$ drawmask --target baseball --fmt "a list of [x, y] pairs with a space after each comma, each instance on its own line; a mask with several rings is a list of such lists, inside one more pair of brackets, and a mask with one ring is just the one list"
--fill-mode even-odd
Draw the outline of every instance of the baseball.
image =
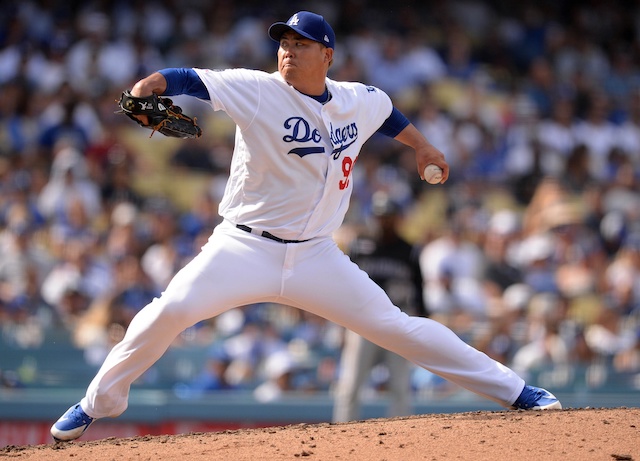
[[425, 167], [423, 174], [425, 181], [431, 184], [437, 184], [441, 182], [442, 178], [442, 172], [443, 172], [441, 168], [434, 164], [430, 164]]

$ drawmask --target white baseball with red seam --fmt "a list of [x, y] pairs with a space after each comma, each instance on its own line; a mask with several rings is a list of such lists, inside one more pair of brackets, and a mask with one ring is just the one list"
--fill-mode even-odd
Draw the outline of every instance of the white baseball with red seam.
[[430, 164], [425, 167], [423, 172], [423, 176], [426, 181], [431, 184], [436, 184], [441, 183], [443, 170], [435, 164]]

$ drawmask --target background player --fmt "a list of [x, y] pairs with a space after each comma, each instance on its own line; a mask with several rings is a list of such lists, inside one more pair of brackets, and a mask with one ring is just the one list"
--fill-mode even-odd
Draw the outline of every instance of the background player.
[[507, 407], [547, 409], [561, 407], [559, 401], [547, 391], [527, 386], [516, 373], [463, 342], [450, 329], [429, 319], [409, 316], [393, 305], [382, 289], [344, 255], [331, 236], [344, 219], [352, 188], [351, 173], [364, 142], [379, 131], [414, 149], [419, 175], [432, 162], [443, 169], [443, 183], [448, 179], [449, 168], [445, 158], [393, 105], [388, 95], [376, 88], [353, 82], [339, 82], [327, 78], [335, 47], [335, 34], [323, 17], [309, 12], [298, 12], [285, 23], [274, 23], [269, 29], [269, 36], [278, 42], [278, 70], [271, 74], [255, 70], [164, 69], [136, 82], [131, 91], [132, 96], [187, 94], [208, 102], [214, 110], [224, 110], [237, 125], [230, 175], [219, 210], [223, 219], [199, 254], [176, 274], [160, 297], [153, 300], [134, 317], [123, 340], [112, 349], [79, 403], [69, 408], [50, 430], [55, 440], [75, 440], [98, 418], [119, 416], [127, 408], [130, 385], [163, 355], [176, 336], [189, 326], [238, 306], [262, 302], [275, 302], [301, 308], [334, 322], [467, 389]]
[[[419, 262], [419, 250], [402, 238], [398, 231], [398, 227], [403, 214], [401, 206], [385, 192], [378, 191], [373, 194], [371, 212], [374, 218], [373, 229], [369, 227], [350, 245], [349, 257], [363, 270], [385, 291], [393, 303], [408, 315], [427, 316], [422, 294], [423, 280]], [[367, 340], [351, 330], [346, 330], [341, 358], [339, 378], [337, 383], [333, 413], [333, 422], [342, 422], [360, 419], [361, 394], [374, 366], [381, 364], [386, 366], [388, 374], [385, 384], [390, 400], [387, 412], [388, 417], [409, 415], [412, 411], [411, 373], [413, 365], [402, 357]]]

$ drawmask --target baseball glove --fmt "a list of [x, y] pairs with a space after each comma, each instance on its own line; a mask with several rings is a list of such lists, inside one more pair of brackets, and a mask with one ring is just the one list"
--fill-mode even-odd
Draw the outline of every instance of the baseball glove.
[[[154, 94], [144, 97], [138, 97], [132, 96], [129, 90], [125, 90], [122, 94], [118, 104], [121, 110], [117, 112], [123, 113], [140, 125], [152, 130], [150, 137], [157, 131], [166, 136], [180, 138], [199, 138], [202, 134], [202, 130], [197, 124], [196, 117], [192, 118], [182, 113], [182, 109], [178, 106], [174, 105], [171, 99]], [[135, 116], [147, 116], [148, 123], [145, 123]]]

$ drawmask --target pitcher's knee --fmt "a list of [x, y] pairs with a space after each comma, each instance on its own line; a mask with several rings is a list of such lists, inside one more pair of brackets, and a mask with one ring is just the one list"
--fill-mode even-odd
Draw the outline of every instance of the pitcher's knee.
[[147, 323], [155, 325], [153, 328], [158, 328], [158, 325], [163, 325], [179, 332], [193, 325], [197, 320], [191, 320], [190, 310], [186, 303], [162, 297], [155, 299], [141, 311], [138, 317], [143, 317]]

